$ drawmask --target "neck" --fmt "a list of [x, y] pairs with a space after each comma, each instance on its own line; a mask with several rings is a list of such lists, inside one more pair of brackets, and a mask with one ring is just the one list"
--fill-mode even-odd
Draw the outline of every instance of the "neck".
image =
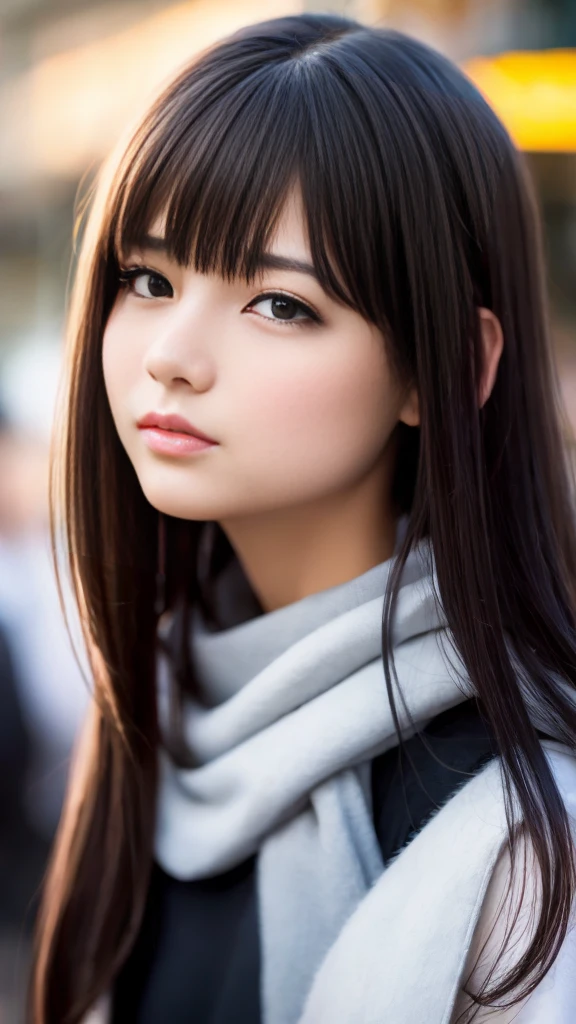
[[267, 612], [283, 607], [310, 595], [351, 580], [392, 557], [395, 547], [397, 519], [389, 502], [382, 498], [383, 487], [376, 488], [370, 480], [365, 487], [304, 506], [277, 509], [260, 514], [220, 522], [263, 609]]

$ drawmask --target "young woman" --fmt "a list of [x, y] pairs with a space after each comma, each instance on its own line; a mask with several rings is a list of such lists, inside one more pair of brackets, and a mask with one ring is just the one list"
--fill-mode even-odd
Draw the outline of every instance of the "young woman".
[[537, 216], [521, 160], [502, 125], [466, 77], [443, 57], [406, 36], [330, 16], [300, 16], [254, 25], [209, 50], [178, 74], [101, 176], [84, 232], [71, 309], [61, 432], [55, 458], [54, 497], [67, 529], [70, 563], [94, 675], [94, 700], [78, 752], [39, 917], [29, 1009], [34, 1024], [201, 1022], [205, 1024], [446, 1024], [458, 1020], [565, 1024], [576, 1015], [573, 834], [576, 785], [576, 537], [558, 388], [547, 329]]

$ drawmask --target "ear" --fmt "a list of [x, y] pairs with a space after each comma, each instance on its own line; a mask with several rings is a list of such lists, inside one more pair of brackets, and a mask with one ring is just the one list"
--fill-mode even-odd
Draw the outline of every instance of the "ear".
[[478, 311], [480, 323], [483, 353], [483, 370], [479, 386], [478, 401], [479, 408], [483, 407], [491, 393], [495, 382], [499, 362], [503, 348], [503, 331], [499, 320], [491, 310], [479, 306]]
[[415, 386], [409, 388], [399, 414], [399, 420], [410, 426], [418, 426], [420, 422], [419, 401], [417, 389]]
[[[480, 408], [484, 405], [491, 393], [496, 377], [499, 362], [503, 349], [503, 331], [499, 320], [492, 311], [484, 307], [478, 307], [483, 351], [483, 371], [479, 388], [478, 403]], [[420, 421], [418, 393], [416, 387], [411, 387], [407, 393], [399, 414], [399, 420], [410, 426], [418, 426]]]

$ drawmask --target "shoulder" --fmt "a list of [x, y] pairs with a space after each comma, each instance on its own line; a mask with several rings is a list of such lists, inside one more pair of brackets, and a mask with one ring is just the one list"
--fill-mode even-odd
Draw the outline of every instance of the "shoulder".
[[[477, 993], [485, 982], [490, 988], [519, 961], [533, 937], [541, 898], [541, 877], [534, 851], [523, 833], [518, 839], [514, 872], [508, 845], [504, 847], [494, 867], [468, 953], [460, 984]], [[570, 925], [557, 957], [545, 976], [531, 994], [508, 1010], [479, 1007], [473, 1024], [510, 1024], [569, 1024], [573, 1021], [576, 1002], [576, 908], [573, 909]], [[545, 741], [542, 746], [548, 751], [551, 766], [573, 826], [574, 852], [576, 858], [576, 757], [563, 745]], [[461, 988], [450, 1023], [455, 1024], [459, 1015], [473, 1003]], [[488, 973], [493, 967], [495, 971], [488, 981]]]

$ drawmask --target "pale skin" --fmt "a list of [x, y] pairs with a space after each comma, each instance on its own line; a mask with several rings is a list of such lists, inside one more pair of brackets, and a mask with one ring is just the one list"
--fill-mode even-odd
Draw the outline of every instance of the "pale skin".
[[[403, 386], [391, 371], [381, 332], [351, 309], [329, 297], [312, 274], [299, 269], [263, 268], [252, 285], [182, 268], [155, 247], [131, 251], [125, 265], [148, 267], [157, 276], [143, 275], [119, 292], [103, 337], [103, 372], [111, 409], [118, 433], [149, 502], [165, 514], [193, 520], [216, 520], [227, 535], [265, 612], [273, 610], [358, 576], [393, 555], [396, 526], [390, 495], [398, 423], [419, 424], [417, 388]], [[149, 411], [181, 414], [219, 443], [182, 459], [148, 449], [136, 425], [139, 418]], [[307, 264], [312, 264], [299, 193], [294, 190], [285, 205], [267, 252]], [[478, 403], [483, 405], [492, 390], [503, 345], [500, 323], [491, 311], [479, 311], [485, 362]], [[278, 298], [257, 298], [272, 291], [295, 301], [289, 322], [278, 317]], [[149, 229], [152, 236], [162, 238], [162, 218]], [[308, 307], [323, 320], [315, 323], [303, 307]]]

